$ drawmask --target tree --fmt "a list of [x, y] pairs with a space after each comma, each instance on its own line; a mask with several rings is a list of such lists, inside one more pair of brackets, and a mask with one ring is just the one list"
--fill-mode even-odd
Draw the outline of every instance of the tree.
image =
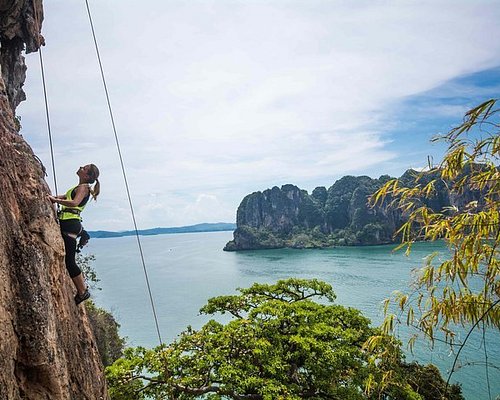
[[[334, 304], [335, 295], [330, 285], [316, 280], [288, 279], [272, 284], [255, 284], [247, 289], [239, 289], [239, 294], [212, 298], [200, 311], [206, 314], [223, 313], [233, 317], [226, 325], [212, 319], [199, 330], [188, 327], [173, 344], [149, 350], [143, 348], [127, 349], [124, 357], [106, 370], [111, 396], [113, 400], [159, 399], [402, 399], [424, 399], [410, 383], [406, 372], [408, 368], [403, 362], [399, 342], [369, 326], [369, 321], [358, 310]], [[374, 335], [380, 335], [383, 339], [368, 352], [364, 342]], [[462, 399], [459, 387], [455, 387], [457, 394], [449, 399]], [[322, 297], [325, 304], [313, 301]], [[445, 387], [438, 374], [434, 377]]]
[[[104, 366], [109, 366], [119, 358], [123, 356], [123, 352], [125, 345], [126, 339], [119, 335], [119, 325], [112, 314], [106, 310], [95, 305], [93, 301], [87, 300], [85, 305], [90, 325], [96, 341], [101, 360]], [[97, 285], [100, 280], [91, 263], [95, 260], [95, 256], [91, 254], [85, 256], [81, 253], [77, 253], [76, 260], [85, 277], [87, 283], [92, 290], [102, 290]]]
[[87, 285], [93, 290], [102, 290], [98, 285], [100, 281], [95, 270], [92, 266], [92, 264], [95, 260], [95, 255], [91, 254], [83, 254], [79, 252], [76, 255], [76, 262], [83, 274], [85, 278]]
[[[385, 203], [388, 207], [399, 208], [407, 217], [407, 221], [396, 233], [402, 237], [402, 245], [409, 252], [414, 241], [443, 239], [449, 249], [449, 258], [440, 262], [434, 253], [428, 256], [425, 267], [417, 275], [412, 293], [398, 293], [394, 298], [406, 323], [415, 327], [433, 341], [441, 334], [449, 345], [456, 345], [454, 328], [458, 325], [468, 328], [469, 334], [460, 345], [455, 361], [471, 332], [488, 327], [500, 330], [500, 262], [499, 258], [500, 234], [500, 171], [498, 166], [500, 155], [500, 132], [498, 100], [491, 99], [467, 112], [462, 123], [446, 134], [435, 139], [447, 143], [448, 147], [441, 164], [427, 172], [419, 173], [420, 184], [412, 188], [404, 187], [399, 180], [395, 179], [389, 181], [370, 198], [373, 205]], [[429, 199], [436, 195], [435, 186], [445, 184], [450, 190], [452, 201], [456, 193], [467, 199], [467, 194], [479, 193], [480, 200], [458, 202], [442, 210], [433, 210], [429, 205]], [[396, 316], [388, 312], [386, 307], [385, 331], [390, 333]], [[439, 179], [426, 179], [433, 173], [438, 173]], [[410, 338], [411, 346], [417, 336]]]
[[85, 302], [85, 306], [92, 331], [96, 340], [96, 342], [103, 366], [108, 366], [118, 359], [123, 356], [123, 352], [125, 345], [125, 338], [120, 337], [119, 332], [119, 325], [112, 314], [102, 308], [98, 307], [90, 300]]

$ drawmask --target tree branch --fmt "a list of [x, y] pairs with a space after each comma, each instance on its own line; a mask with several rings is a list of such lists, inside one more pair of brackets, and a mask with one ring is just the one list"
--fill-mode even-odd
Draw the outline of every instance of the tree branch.
[[496, 305], [500, 303], [500, 299], [499, 299], [488, 308], [476, 322], [471, 328], [467, 334], [463, 342], [460, 346], [458, 351], [456, 355], [451, 369], [447, 379], [446, 384], [445, 393], [447, 393], [449, 385], [449, 382], [453, 373], [460, 354], [470, 336], [475, 329], [478, 325], [484, 318]]

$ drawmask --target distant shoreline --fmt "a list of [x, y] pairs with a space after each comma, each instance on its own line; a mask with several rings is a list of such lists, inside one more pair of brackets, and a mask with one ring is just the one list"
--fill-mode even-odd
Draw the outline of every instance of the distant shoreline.
[[[187, 226], [164, 228], [160, 227], [140, 230], [137, 232], [142, 236], [147, 236], [164, 234], [187, 233], [213, 232], [224, 231], [234, 231], [236, 228], [236, 224], [232, 223], [224, 223], [204, 223]], [[119, 237], [132, 236], [136, 234], [135, 230], [119, 231], [110, 231], [99, 230], [95, 231], [87, 231], [92, 238], [106, 238]]]

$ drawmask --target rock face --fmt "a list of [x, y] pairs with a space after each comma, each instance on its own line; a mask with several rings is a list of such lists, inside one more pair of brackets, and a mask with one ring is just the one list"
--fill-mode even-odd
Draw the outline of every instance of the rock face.
[[108, 399], [100, 360], [84, 307], [77, 307], [73, 300], [74, 290], [64, 265], [64, 248], [52, 207], [47, 199], [49, 189], [45, 182], [43, 169], [29, 146], [18, 133], [18, 124], [14, 114], [15, 108], [24, 97], [22, 89], [26, 69], [21, 52], [24, 46], [27, 51], [35, 51], [43, 40], [39, 33], [42, 19], [42, 1], [24, 0], [0, 0], [0, 60], [1, 64], [0, 93], [0, 399]]
[[[317, 248], [344, 245], [369, 245], [393, 243], [394, 234], [404, 221], [404, 216], [398, 210], [389, 210], [379, 206], [371, 208], [367, 205], [368, 196], [373, 193], [391, 178], [385, 175], [376, 180], [366, 176], [346, 176], [337, 181], [328, 189], [321, 187], [314, 189], [311, 195], [295, 186], [290, 184], [250, 194], [243, 199], [237, 211], [237, 229], [233, 232], [234, 240], [228, 242], [224, 250], [230, 251], [239, 250], [288, 247], [297, 248]], [[424, 202], [435, 210], [440, 210], [447, 205], [464, 203], [479, 198], [479, 193], [465, 193], [460, 198], [451, 196], [444, 184], [436, 186], [437, 196]], [[409, 170], [400, 179], [407, 187], [415, 186], [416, 171]], [[437, 175], [428, 174], [421, 182], [425, 184], [426, 180], [437, 178]]]

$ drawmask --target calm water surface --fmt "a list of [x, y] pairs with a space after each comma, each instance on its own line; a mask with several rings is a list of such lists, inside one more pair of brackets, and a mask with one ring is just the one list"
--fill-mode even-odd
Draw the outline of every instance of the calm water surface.
[[[395, 290], [406, 290], [413, 269], [422, 265], [423, 258], [430, 253], [445, 250], [441, 243], [428, 243], [416, 245], [409, 259], [401, 252], [391, 253], [392, 246], [349, 247], [321, 250], [302, 250], [286, 249], [230, 253], [222, 251], [224, 244], [233, 237], [231, 232], [202, 233], [143, 236], [141, 240], [163, 341], [170, 342], [189, 325], [199, 329], [209, 318], [197, 314], [209, 297], [234, 293], [237, 287], [249, 287], [253, 282], [270, 283], [289, 277], [317, 278], [330, 283], [337, 295], [337, 303], [361, 309], [377, 326], [382, 320], [381, 302]], [[135, 237], [92, 239], [86, 251], [97, 256], [94, 266], [101, 281], [99, 285], [103, 290], [93, 292], [93, 297], [100, 306], [112, 311], [121, 326], [121, 334], [128, 337], [128, 345], [153, 347], [159, 344], [144, 275]], [[472, 346], [462, 353], [459, 370], [454, 373], [453, 379], [461, 382], [467, 399], [488, 399], [483, 340], [481, 334], [470, 339]], [[454, 355], [444, 348], [429, 348], [422, 340], [409, 359], [415, 358], [422, 363], [433, 363], [439, 366], [444, 376], [451, 367]], [[492, 331], [486, 334], [489, 363], [500, 366], [500, 342], [498, 332]], [[500, 393], [500, 370], [491, 365], [489, 373], [492, 400]], [[399, 334], [403, 340], [408, 336], [407, 330], [401, 327]], [[480, 363], [480, 366], [465, 366], [469, 363]]]

